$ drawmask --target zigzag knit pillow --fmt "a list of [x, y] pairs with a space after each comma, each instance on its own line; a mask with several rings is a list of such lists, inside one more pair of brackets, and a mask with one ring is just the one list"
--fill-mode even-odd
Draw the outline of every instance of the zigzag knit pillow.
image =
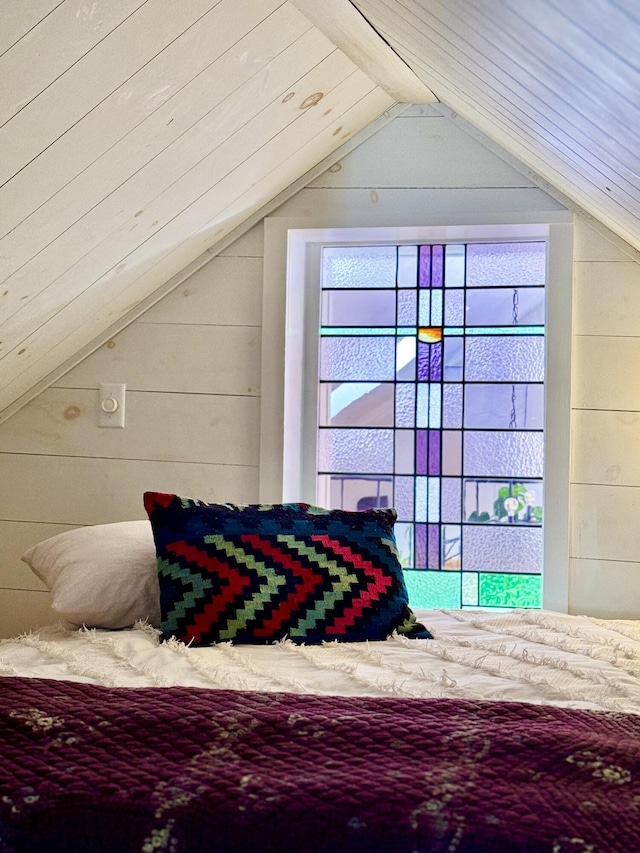
[[384, 639], [394, 631], [422, 638], [431, 637], [409, 608], [407, 591], [398, 559], [393, 530], [396, 514], [394, 509], [376, 509], [359, 512], [320, 509], [304, 504], [256, 505], [210, 504], [169, 494], [146, 492], [143, 500], [152, 525], [157, 552], [162, 630], [165, 639], [174, 636], [188, 644], [203, 645], [230, 640], [241, 643], [266, 643], [286, 637], [296, 642], [317, 643], [326, 640], [364, 641]]

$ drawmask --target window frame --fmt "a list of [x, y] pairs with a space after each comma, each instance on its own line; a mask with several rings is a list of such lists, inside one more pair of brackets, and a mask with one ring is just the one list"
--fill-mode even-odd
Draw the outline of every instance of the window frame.
[[[264, 503], [291, 500], [315, 500], [315, 471], [303, 462], [316, 456], [308, 442], [303, 454], [302, 435], [316, 435], [316, 389], [314, 383], [304, 381], [310, 364], [317, 363], [319, 285], [321, 246], [340, 244], [449, 242], [529, 238], [546, 239], [548, 246], [545, 353], [545, 465], [544, 469], [545, 515], [543, 526], [543, 608], [563, 612], [568, 611], [569, 552], [570, 437], [571, 322], [573, 254], [573, 217], [569, 212], [556, 210], [536, 211], [534, 216], [522, 211], [513, 214], [469, 215], [460, 220], [465, 224], [444, 224], [369, 226], [276, 216], [265, 218], [262, 340], [261, 428], [259, 500]], [[287, 360], [301, 367], [290, 375], [285, 388], [285, 364]], [[285, 420], [293, 426], [285, 445]], [[415, 216], [416, 221], [425, 219], [423, 211]]]

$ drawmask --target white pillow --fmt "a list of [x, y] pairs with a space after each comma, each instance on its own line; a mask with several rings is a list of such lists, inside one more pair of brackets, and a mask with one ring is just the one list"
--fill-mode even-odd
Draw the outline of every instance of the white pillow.
[[52, 608], [61, 619], [74, 625], [115, 629], [131, 626], [137, 620], [147, 619], [154, 627], [161, 624], [155, 544], [149, 520], [140, 520], [84, 527], [66, 531], [41, 542], [26, 551], [21, 558], [44, 583], [52, 593]]

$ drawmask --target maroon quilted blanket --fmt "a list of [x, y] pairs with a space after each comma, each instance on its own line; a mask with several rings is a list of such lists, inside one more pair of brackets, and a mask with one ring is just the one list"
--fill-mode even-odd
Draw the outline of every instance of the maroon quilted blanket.
[[129, 853], [415, 853], [629, 853], [640, 850], [640, 717], [510, 703], [475, 702], [448, 699], [350, 698], [179, 688], [123, 689], [35, 679], [1, 678], [0, 683], [0, 850], [4, 853]]

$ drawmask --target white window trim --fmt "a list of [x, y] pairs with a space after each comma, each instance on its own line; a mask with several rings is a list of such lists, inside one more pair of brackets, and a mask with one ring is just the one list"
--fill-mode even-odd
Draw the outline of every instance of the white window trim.
[[[544, 540], [543, 608], [563, 612], [568, 611], [569, 551], [571, 334], [572, 326], [573, 219], [569, 212], [554, 210], [545, 211], [505, 213], [457, 215], [466, 225], [431, 223], [417, 227], [349, 225], [306, 219], [271, 216], [265, 219], [262, 336], [261, 426], [259, 501], [274, 502], [285, 500], [312, 500], [309, 476], [300, 468], [302, 428], [284, 447], [285, 407], [288, 420], [301, 426], [303, 418], [315, 416], [315, 402], [304, 385], [303, 346], [308, 318], [304, 303], [309, 277], [318, 282], [321, 246], [330, 243], [463, 241], [487, 238], [541, 237], [549, 240], [546, 332], [545, 503]], [[302, 368], [285, 390], [285, 358], [287, 346]], [[415, 212], [416, 221], [425, 221], [424, 211]]]

